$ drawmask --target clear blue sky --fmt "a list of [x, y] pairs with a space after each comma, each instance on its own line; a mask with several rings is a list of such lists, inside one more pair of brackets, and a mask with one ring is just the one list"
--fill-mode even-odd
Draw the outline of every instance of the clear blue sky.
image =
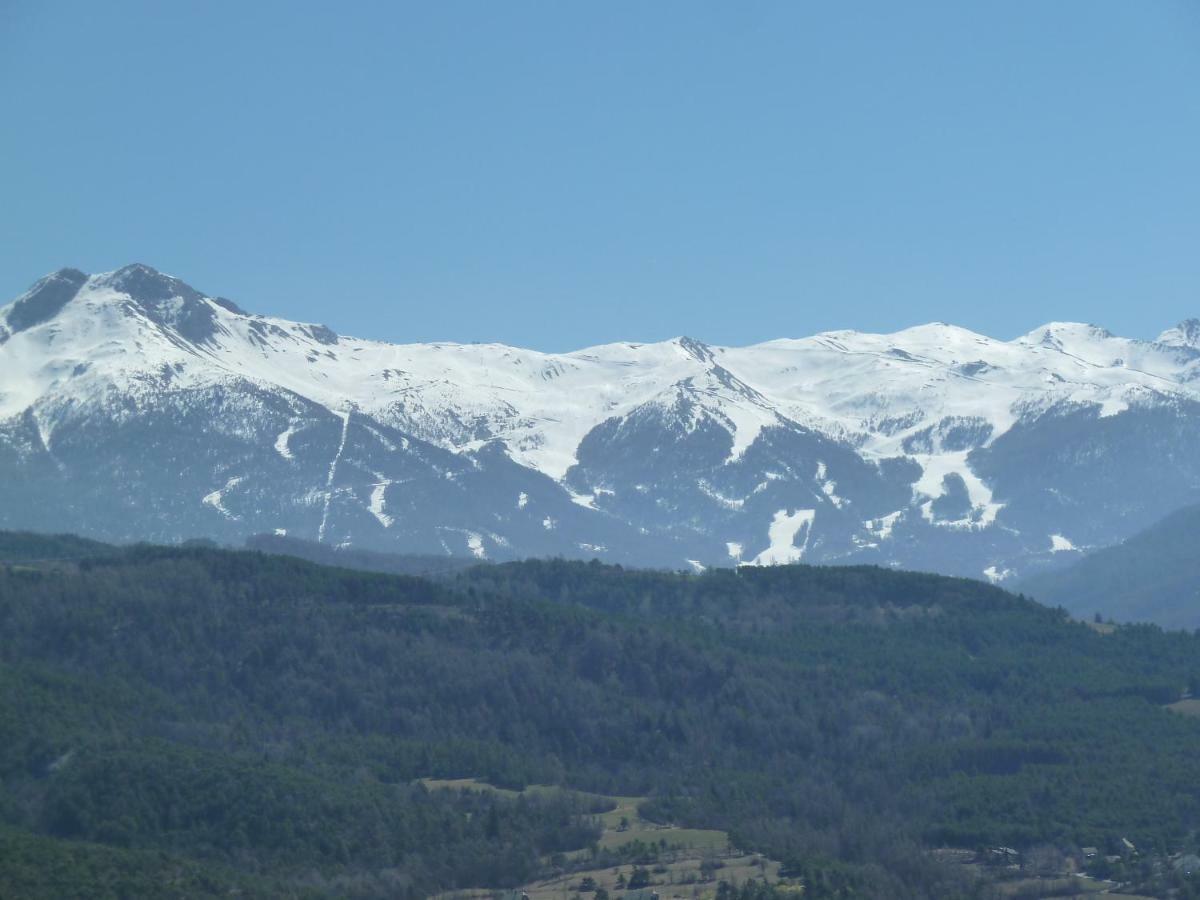
[[395, 340], [496, 340], [558, 351], [617, 339], [652, 340], [684, 333], [716, 343], [739, 344], [836, 328], [887, 330], [943, 319], [1007, 339], [1051, 319], [1087, 320], [1133, 336], [1148, 336], [1200, 310], [1200, 0], [997, 0], [993, 2], [575, 2], [269, 3], [0, 0], [0, 294], [6, 303], [42, 273], [68, 264], [95, 272], [143, 261], [259, 312], [327, 323], [345, 333]]

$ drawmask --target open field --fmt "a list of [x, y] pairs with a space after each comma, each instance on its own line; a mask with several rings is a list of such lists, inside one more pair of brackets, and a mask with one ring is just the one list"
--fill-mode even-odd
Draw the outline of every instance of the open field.
[[[585, 879], [590, 879], [589, 891], [600, 887], [632, 900], [655, 891], [663, 898], [677, 897], [698, 900], [715, 897], [718, 882], [740, 883], [750, 879], [779, 882], [780, 864], [759, 854], [742, 853], [729, 846], [729, 837], [724, 831], [682, 828], [648, 821], [638, 814], [645, 797], [600, 795], [586, 792], [573, 792], [582, 796], [612, 804], [612, 809], [595, 815], [603, 829], [598, 845], [600, 850], [615, 850], [638, 841], [658, 848], [657, 861], [644, 867], [650, 872], [651, 885], [644, 890], [628, 890], [624, 887], [637, 867], [632, 863], [584, 869], [521, 886], [518, 890], [499, 892], [505, 898], [527, 894], [531, 900], [567, 900], [579, 893]], [[532, 784], [522, 791], [500, 788], [474, 778], [420, 780], [430, 790], [490, 791], [513, 799], [518, 796], [562, 792], [562, 787]], [[446, 900], [480, 900], [496, 896], [498, 892], [482, 889], [444, 894]], [[584, 848], [567, 855], [577, 864], [584, 865], [590, 851]]]
[[669, 846], [695, 850], [724, 851], [729, 847], [728, 835], [722, 831], [680, 828], [673, 826], [654, 823], [641, 818], [637, 808], [647, 798], [639, 797], [611, 797], [617, 804], [616, 808], [599, 816], [605, 830], [598, 845], [604, 849], [614, 849], [637, 840], [647, 843], [658, 843], [665, 840]]
[[[706, 853], [699, 851], [681, 851], [648, 868], [652, 882], [647, 888], [628, 890], [620, 886], [627, 883], [636, 867], [630, 864], [582, 870], [525, 885], [513, 890], [495, 891], [486, 889], [452, 892], [440, 896], [440, 900], [484, 900], [499, 896], [503, 900], [515, 900], [525, 893], [532, 900], [570, 900], [578, 894], [586, 879], [591, 879], [592, 885], [582, 896], [589, 897], [595, 888], [602, 888], [625, 900], [648, 900], [655, 891], [664, 900], [679, 898], [686, 900], [711, 900], [715, 897], [719, 882], [740, 883], [753, 879], [776, 883], [779, 879], [779, 864], [756, 854], [726, 853]], [[795, 889], [798, 896], [803, 892], [798, 885]]]
[[[740, 883], [752, 879], [776, 882], [779, 877], [779, 864], [755, 854], [704, 853], [699, 851], [681, 851], [672, 859], [650, 867], [652, 885], [644, 891], [631, 890], [624, 893], [625, 900], [633, 900], [638, 894], [656, 892], [663, 898], [694, 898], [701, 900], [715, 896], [718, 882]], [[628, 864], [581, 871], [523, 886], [521, 890], [532, 900], [568, 900], [578, 892], [584, 878], [591, 878], [597, 887], [602, 887], [611, 893], [622, 891], [620, 879], [629, 880], [635, 866]]]
[[1111, 885], [1086, 877], [1056, 877], [1042, 877], [1022, 878], [1000, 882], [995, 885], [997, 892], [1006, 897], [1018, 897], [1025, 898], [1033, 896], [1070, 896], [1073, 888], [1077, 895], [1103, 894]]
[[[726, 851], [729, 847], [728, 835], [724, 831], [682, 828], [648, 821], [639, 816], [638, 807], [646, 801], [646, 797], [598, 795], [586, 792], [574, 792], [581, 796], [613, 803], [614, 809], [596, 815], [604, 830], [599, 842], [600, 849], [616, 849], [636, 841], [658, 845], [663, 841], [671, 848], [700, 851]], [[556, 793], [565, 789], [549, 785], [531, 785], [521, 791], [499, 788], [474, 778], [448, 779], [428, 779], [420, 779], [427, 789], [475, 790], [490, 791], [511, 798], [522, 795]]]

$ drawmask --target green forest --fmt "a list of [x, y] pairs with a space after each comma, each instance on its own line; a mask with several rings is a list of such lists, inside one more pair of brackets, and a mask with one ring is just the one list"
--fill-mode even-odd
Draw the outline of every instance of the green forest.
[[[597, 802], [581, 792], [649, 797], [641, 813], [654, 821], [725, 830], [737, 845], [780, 861], [809, 897], [955, 898], [982, 891], [924, 851], [936, 847], [1092, 846], [1115, 853], [1124, 838], [1149, 855], [1193, 851], [1200, 822], [1200, 722], [1163, 709], [1200, 686], [1200, 636], [1145, 626], [1100, 629], [980, 582], [873, 568], [772, 567], [679, 574], [556, 560], [482, 566], [422, 577], [355, 571], [262, 552], [196, 547], [105, 548], [63, 537], [0, 536], [0, 896], [290, 896], [419, 897], [455, 888], [508, 888], [571, 864], [572, 852], [595, 846]], [[550, 783], [570, 790], [543, 796], [429, 790], [418, 779], [466, 777], [514, 788]]]

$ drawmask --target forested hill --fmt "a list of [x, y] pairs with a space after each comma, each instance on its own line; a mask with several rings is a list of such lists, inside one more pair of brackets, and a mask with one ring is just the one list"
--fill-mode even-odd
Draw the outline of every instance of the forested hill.
[[111, 555], [118, 551], [111, 545], [71, 535], [46, 535], [30, 532], [0, 531], [0, 563], [64, 561]]
[[1097, 614], [1120, 621], [1153, 621], [1166, 627], [1200, 629], [1200, 504], [1178, 510], [1154, 525], [1119, 544], [1093, 551], [1066, 568], [1035, 575], [1022, 582], [1022, 588], [1047, 601], [1064, 605], [1081, 616]]
[[0, 896], [72, 896], [99, 882], [128, 897], [165, 882], [177, 896], [213, 894], [414, 897], [457, 887], [504, 888], [572, 864], [572, 852], [597, 840], [588, 800], [571, 792], [519, 798], [426, 790], [416, 779], [474, 776], [510, 788], [538, 782], [622, 796], [647, 796], [646, 818], [728, 831], [736, 845], [766, 853], [808, 886], [805, 896], [942, 897], [981, 893], [922, 851], [933, 846], [1116, 846], [1126, 837], [1148, 853], [1183, 850], [1200, 823], [1200, 723], [1161, 709], [1200, 682], [1200, 638], [1141, 626], [1101, 633], [1056, 611], [979, 583], [870, 568], [777, 567], [690, 575], [641, 572], [585, 563], [533, 562], [474, 569], [438, 580], [345, 570], [255, 552], [141, 546], [75, 562], [0, 564]]
[[473, 557], [458, 557], [445, 555], [388, 553], [326, 544], [273, 534], [259, 534], [245, 540], [246, 548], [270, 554], [289, 555], [321, 564], [383, 573], [435, 577], [460, 571], [479, 564], [479, 560]]

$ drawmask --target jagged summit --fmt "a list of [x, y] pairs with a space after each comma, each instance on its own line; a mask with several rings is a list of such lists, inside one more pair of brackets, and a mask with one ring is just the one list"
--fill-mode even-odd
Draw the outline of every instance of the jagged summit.
[[1169, 346], [1185, 347], [1200, 350], [1200, 318], [1190, 318], [1183, 321], [1174, 327], [1161, 333], [1157, 339], [1157, 343]]
[[180, 279], [160, 272], [147, 265], [137, 263], [91, 278], [89, 286], [98, 291], [107, 289], [125, 295], [140, 312], [160, 327], [190, 343], [199, 345], [211, 343], [220, 329], [212, 302], [202, 294]]
[[203, 299], [203, 295], [180, 279], [160, 272], [146, 264], [134, 263], [111, 272], [96, 276], [96, 284], [123, 292], [138, 302], [149, 303], [156, 303], [175, 298], [180, 298], [186, 301], [198, 301]]
[[1116, 337], [1109, 330], [1093, 324], [1073, 322], [1050, 322], [1016, 339], [1014, 343], [1032, 346], [1036, 345], [1053, 349], [1060, 349], [1073, 342], [1084, 341], [1105, 341]]
[[177, 298], [189, 303], [204, 301], [214, 303], [229, 312], [244, 316], [250, 315], [233, 301], [222, 297], [212, 297], [205, 295], [177, 277], [161, 272], [150, 266], [142, 263], [134, 263], [116, 270], [94, 276], [95, 283], [99, 286], [105, 286], [124, 293], [139, 303], [156, 305]]
[[63, 268], [40, 279], [8, 308], [5, 319], [10, 331], [14, 333], [26, 330], [54, 319], [82, 292], [92, 295], [107, 292], [121, 295], [130, 301], [140, 310], [165, 325], [198, 331], [194, 319], [206, 319], [207, 298], [180, 279], [161, 273], [149, 266], [140, 263], [126, 266], [116, 270], [91, 276], [75, 268]]
[[[74, 268], [61, 269], [40, 279], [24, 294], [6, 308], [0, 307], [0, 343], [15, 334], [50, 322], [60, 316], [77, 297], [85, 300], [94, 315], [103, 309], [115, 308], [153, 324], [170, 340], [198, 346], [211, 346], [219, 335], [230, 335], [228, 317], [247, 321], [247, 327], [256, 340], [280, 326], [272, 324], [281, 321], [251, 314], [229, 298], [206, 295], [179, 278], [159, 271], [143, 263], [133, 263], [112, 271], [90, 275]], [[323, 346], [335, 345], [340, 338], [333, 330], [322, 324], [280, 323]]]
[[56, 316], [76, 295], [88, 278], [86, 274], [74, 268], [64, 268], [43, 277], [9, 307], [5, 320], [9, 331], [15, 333], [35, 326]]

